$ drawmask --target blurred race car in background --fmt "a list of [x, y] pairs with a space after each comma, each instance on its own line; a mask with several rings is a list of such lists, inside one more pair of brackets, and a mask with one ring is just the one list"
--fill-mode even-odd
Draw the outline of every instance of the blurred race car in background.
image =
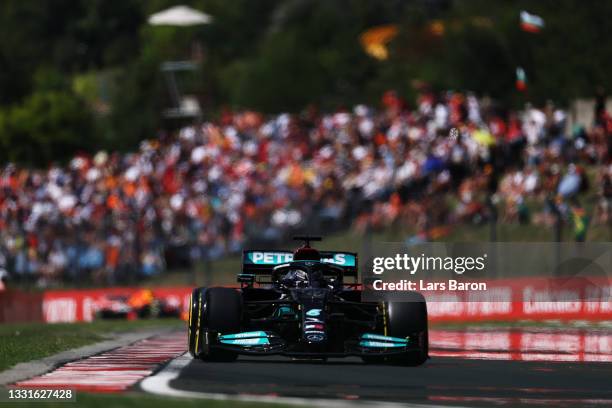
[[[428, 359], [428, 334], [426, 301], [420, 293], [412, 292], [407, 302], [363, 302], [361, 286], [358, 282], [358, 256], [353, 252], [318, 251], [310, 246], [310, 241], [321, 241], [320, 237], [294, 237], [305, 242], [295, 252], [283, 251], [247, 250], [243, 252], [243, 266], [238, 278], [241, 288], [201, 287], [192, 291], [189, 307], [188, 330], [188, 345], [191, 356], [209, 361], [233, 361], [240, 355], [282, 355], [298, 359], [326, 359], [331, 357], [359, 356], [367, 363], [389, 363], [409, 365], [421, 365]], [[346, 283], [345, 278], [352, 278], [353, 282]]]
[[172, 297], [168, 298], [156, 298], [151, 290], [147, 289], [141, 289], [131, 294], [105, 295], [96, 301], [94, 307], [96, 318], [106, 319], [117, 318], [125, 318], [130, 320], [138, 318], [175, 317], [180, 317], [181, 313], [181, 306], [180, 299]]

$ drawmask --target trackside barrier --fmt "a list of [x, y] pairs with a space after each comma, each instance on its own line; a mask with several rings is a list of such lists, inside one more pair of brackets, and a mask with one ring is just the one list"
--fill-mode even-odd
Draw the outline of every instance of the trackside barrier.
[[598, 277], [590, 278], [581, 277], [577, 278], [524, 278], [482, 281], [487, 284], [487, 291], [423, 292], [428, 304], [429, 321], [440, 322], [467, 321], [503, 321], [555, 319], [566, 320], [612, 320], [612, 282], [606, 277]]
[[[540, 320], [547, 319], [572, 320], [612, 320], [612, 299], [610, 295], [612, 288], [609, 279], [605, 278], [556, 279], [528, 278], [488, 281], [486, 291], [478, 292], [423, 292], [428, 302], [429, 318], [431, 322]], [[96, 307], [105, 297], [117, 295], [128, 296], [143, 288], [127, 287], [114, 287], [114, 288], [80, 290], [52, 290], [39, 293], [27, 293], [9, 290], [0, 293], [0, 322], [33, 321], [42, 321], [47, 323], [92, 321], [95, 316]], [[157, 298], [181, 304], [185, 312], [188, 308], [191, 287], [152, 288], [153, 295]]]
[[43, 294], [39, 292], [26, 292], [8, 289], [0, 292], [0, 323], [24, 322], [29, 321], [43, 321], [42, 308], [43, 298]]
[[[48, 323], [61, 322], [69, 322], [90, 321], [94, 320], [97, 305], [106, 298], [110, 296], [128, 296], [144, 288], [124, 287], [115, 287], [113, 288], [86, 290], [57, 290], [44, 292], [42, 298], [42, 311], [43, 321]], [[190, 287], [167, 287], [151, 289], [155, 298], [176, 302], [181, 304], [183, 310], [187, 310], [191, 291]]]
[[[116, 296], [128, 296], [144, 289], [135, 287], [111, 287], [113, 288], [74, 290], [55, 290], [33, 293], [11, 290], [0, 292], [0, 322], [12, 322], [39, 321], [48, 323], [73, 322], [85, 322], [92, 321], [95, 317], [95, 313], [99, 304], [109, 297]], [[187, 311], [191, 287], [165, 287], [152, 289], [154, 297], [175, 303], [180, 303], [183, 310]]]

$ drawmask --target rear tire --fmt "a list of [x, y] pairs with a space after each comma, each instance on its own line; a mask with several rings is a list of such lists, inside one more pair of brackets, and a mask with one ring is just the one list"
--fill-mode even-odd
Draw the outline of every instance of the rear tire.
[[205, 361], [226, 362], [230, 362], [236, 360], [238, 354], [232, 351], [210, 348], [210, 341], [219, 333], [228, 334], [240, 332], [242, 319], [242, 295], [237, 291], [230, 288], [209, 288], [205, 293], [206, 302], [202, 312], [202, 318], [200, 336], [202, 340], [202, 348], [199, 357]]

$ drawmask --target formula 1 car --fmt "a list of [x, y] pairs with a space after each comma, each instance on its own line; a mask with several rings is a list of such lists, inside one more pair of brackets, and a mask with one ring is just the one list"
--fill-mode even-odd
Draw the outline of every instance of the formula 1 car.
[[181, 304], [179, 299], [174, 297], [164, 298], [155, 297], [152, 291], [148, 289], [141, 289], [132, 293], [116, 294], [112, 294], [104, 295], [94, 302], [94, 308], [96, 319], [125, 319], [132, 320], [138, 318], [179, 317], [181, 313]]
[[[428, 332], [426, 303], [421, 293], [411, 292], [407, 302], [362, 302], [362, 285], [357, 283], [358, 254], [349, 252], [318, 251], [310, 246], [310, 241], [321, 241], [320, 237], [294, 237], [305, 242], [295, 252], [283, 251], [247, 250], [243, 252], [242, 273], [238, 275], [239, 289], [217, 287], [193, 289], [191, 296], [188, 323], [188, 350], [193, 357], [209, 361], [234, 361], [238, 355], [282, 355], [298, 359], [314, 359], [325, 360], [331, 357], [359, 356], [367, 363], [388, 363], [406, 365], [421, 365], [428, 359]], [[347, 277], [353, 278], [354, 283], [345, 283]]]

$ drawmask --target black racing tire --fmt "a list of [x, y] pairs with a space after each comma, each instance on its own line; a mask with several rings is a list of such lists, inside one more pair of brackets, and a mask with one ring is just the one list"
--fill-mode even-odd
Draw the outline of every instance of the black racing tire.
[[205, 306], [203, 309], [200, 335], [202, 339], [202, 347], [199, 356], [202, 360], [218, 362], [230, 362], [237, 359], [238, 354], [228, 350], [222, 350], [209, 347], [211, 339], [219, 333], [227, 334], [240, 332], [242, 320], [242, 311], [243, 303], [241, 293], [234, 289], [228, 288], [211, 288], [206, 290], [204, 296], [206, 300]]
[[389, 302], [387, 306], [387, 313], [388, 335], [396, 337], [414, 337], [418, 343], [418, 351], [411, 351], [399, 356], [394, 356], [388, 359], [390, 363], [403, 365], [416, 366], [424, 364], [428, 358], [428, 327], [427, 310], [425, 298], [419, 292], [414, 292], [410, 295], [414, 298], [407, 302]]
[[418, 351], [412, 350], [400, 355], [382, 357], [378, 356], [363, 356], [362, 358], [365, 363], [372, 364], [379, 364], [386, 363], [411, 366], [418, 366], [424, 364], [428, 358], [428, 333], [427, 310], [425, 298], [419, 292], [410, 292], [411, 301], [399, 302], [385, 302], [383, 306], [384, 308], [384, 318], [387, 329], [385, 335], [402, 338], [409, 337], [418, 341]]
[[201, 327], [200, 314], [205, 300], [204, 298], [205, 288], [195, 288], [192, 292], [190, 297], [188, 319], [187, 323], [188, 327], [188, 350], [192, 357], [196, 358], [199, 357], [200, 351], [200, 342], [199, 344]]

